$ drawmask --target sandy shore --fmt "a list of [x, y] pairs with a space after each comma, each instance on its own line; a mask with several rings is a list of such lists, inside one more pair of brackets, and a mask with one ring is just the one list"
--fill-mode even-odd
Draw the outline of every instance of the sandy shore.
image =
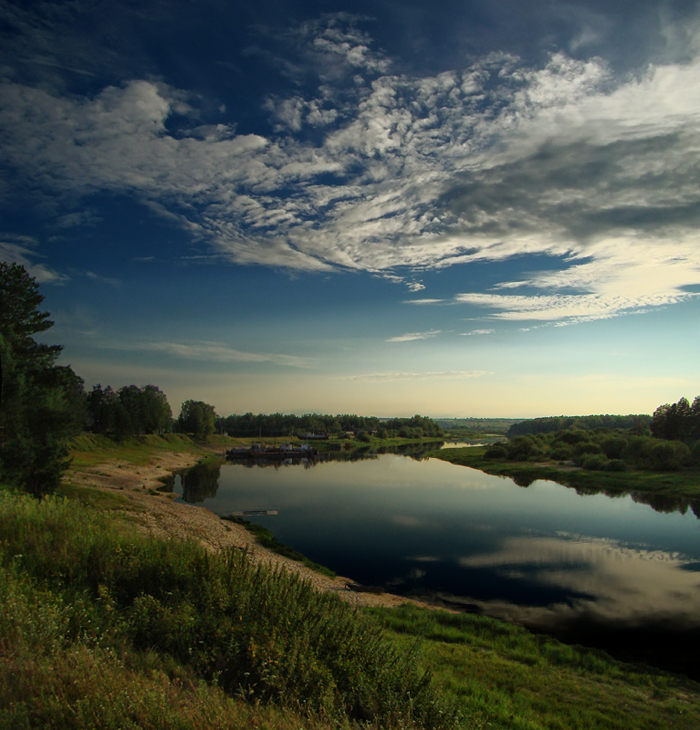
[[161, 477], [195, 464], [199, 459], [195, 454], [163, 452], [157, 455], [146, 465], [135, 466], [127, 462], [114, 460], [90, 467], [72, 469], [69, 474], [70, 481], [75, 484], [121, 494], [133, 504], [134, 509], [130, 516], [142, 532], [166, 539], [194, 539], [210, 551], [217, 551], [230, 546], [246, 550], [255, 562], [282, 568], [298, 575], [311, 582], [318, 591], [335, 593], [347, 603], [365, 606], [396, 606], [409, 602], [419, 605], [428, 605], [391, 594], [362, 592], [350, 578], [338, 577], [331, 579], [307, 568], [300, 563], [284, 557], [258, 545], [248, 531], [242, 526], [223, 520], [206, 508], [176, 502], [168, 494], [152, 492], [162, 486]]

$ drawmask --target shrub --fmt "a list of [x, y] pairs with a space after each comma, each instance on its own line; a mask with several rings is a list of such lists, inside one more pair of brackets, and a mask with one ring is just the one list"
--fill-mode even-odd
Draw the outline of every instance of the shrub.
[[652, 468], [662, 471], [677, 470], [690, 461], [690, 449], [683, 443], [676, 441], [666, 441], [655, 444], [651, 451], [651, 460]]
[[562, 442], [571, 445], [573, 445], [583, 441], [587, 441], [590, 435], [588, 432], [580, 429], [572, 428], [557, 433], [553, 443]]
[[622, 459], [611, 459], [604, 468], [608, 471], [615, 472], [621, 472], [625, 471], [627, 467], [625, 463]]
[[503, 446], [501, 444], [492, 446], [486, 450], [484, 454], [484, 458], [497, 460], [500, 459], [504, 459], [508, 458], [508, 450]]
[[603, 451], [609, 459], [621, 459], [627, 448], [627, 440], [619, 436], [614, 436], [603, 439], [600, 445]]
[[575, 457], [580, 457], [587, 454], [601, 454], [602, 450], [600, 446], [596, 443], [587, 441], [583, 441], [575, 444], [572, 451]]
[[534, 437], [529, 435], [515, 437], [507, 446], [508, 452], [508, 458], [515, 461], [522, 461], [534, 458], [543, 454], [540, 442]]
[[593, 471], [604, 470], [608, 468], [609, 460], [602, 454], [593, 454], [584, 458], [581, 465], [584, 469]]
[[571, 448], [568, 444], [564, 443], [557, 443], [553, 449], [551, 453], [552, 458], [557, 461], [567, 461], [571, 459], [573, 454]]

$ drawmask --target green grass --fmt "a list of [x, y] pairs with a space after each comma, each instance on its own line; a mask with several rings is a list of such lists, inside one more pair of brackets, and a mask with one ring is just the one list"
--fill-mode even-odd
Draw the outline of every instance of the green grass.
[[[19, 631], [11, 621], [0, 626], [0, 643], [17, 655], [41, 657], [35, 642], [46, 636], [46, 665], [33, 667], [38, 674], [57, 666], [58, 683], [65, 686], [72, 661], [98, 661], [108, 677], [120, 661], [156, 673], [164, 668], [233, 697], [287, 708], [294, 713], [340, 723], [367, 722], [390, 728], [407, 727], [448, 728], [454, 724], [425, 674], [417, 668], [413, 650], [389, 644], [377, 622], [356, 612], [333, 595], [316, 593], [311, 585], [290, 574], [254, 566], [243, 552], [231, 550], [213, 556], [193, 542], [156, 540], [136, 534], [127, 524], [69, 500], [53, 498], [37, 500], [0, 492], [0, 577], [7, 586], [0, 617], [26, 616], [15, 605], [35, 606], [42, 622]], [[0, 665], [0, 684], [7, 689], [5, 703], [17, 717], [33, 717], [34, 710], [21, 710], [26, 702], [17, 685], [12, 690], [14, 670]], [[37, 686], [31, 701], [41, 707], [40, 714], [50, 718], [62, 701], [45, 696], [43, 685]], [[97, 673], [94, 680], [98, 688], [105, 679]], [[110, 717], [119, 717], [119, 710], [109, 708]], [[78, 701], [72, 693], [65, 701]]]
[[700, 470], [690, 470], [667, 472], [658, 472], [635, 470], [616, 472], [587, 471], [582, 469], [570, 470], [563, 468], [556, 463], [546, 464], [524, 461], [504, 461], [484, 458], [485, 447], [471, 447], [430, 452], [429, 456], [456, 464], [470, 467], [495, 475], [512, 477], [518, 485], [526, 486], [538, 479], [555, 481], [563, 485], [586, 491], [616, 494], [627, 492], [635, 492], [652, 496], [687, 499], [700, 499]]
[[601, 651], [565, 645], [547, 636], [535, 635], [522, 628], [484, 617], [404, 606], [398, 609], [370, 609], [393, 632], [398, 646], [410, 644], [418, 638], [422, 639], [421, 667], [430, 671], [438, 688], [460, 708], [466, 727], [523, 730], [648, 730], [654, 729], [695, 730], [700, 726], [700, 684], [670, 674], [616, 661]]
[[211, 455], [212, 449], [219, 447], [222, 451], [231, 440], [222, 436], [211, 436], [201, 441], [196, 441], [184, 434], [149, 435], [117, 441], [104, 436], [91, 434], [82, 434], [74, 439], [71, 445], [70, 454], [73, 468], [92, 466], [111, 460], [119, 460], [138, 465], [147, 464], [157, 452], [166, 452], [192, 453], [202, 456]]

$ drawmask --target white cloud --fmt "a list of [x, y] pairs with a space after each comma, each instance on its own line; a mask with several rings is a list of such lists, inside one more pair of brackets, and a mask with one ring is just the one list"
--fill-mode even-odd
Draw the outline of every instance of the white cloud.
[[493, 329], [477, 329], [469, 332], [463, 333], [462, 332], [463, 336], [471, 336], [486, 335], [493, 334], [497, 331]]
[[42, 263], [33, 263], [33, 259], [41, 256], [36, 250], [38, 245], [37, 241], [29, 237], [9, 234], [0, 234], [0, 261], [10, 264], [15, 263], [23, 266], [31, 276], [35, 278], [38, 283], [62, 283], [68, 280], [67, 276]]
[[637, 241], [633, 244], [625, 238], [608, 240], [590, 248], [588, 252], [592, 259], [586, 263], [575, 264], [564, 270], [537, 275], [529, 280], [501, 283], [500, 288], [515, 289], [528, 286], [547, 291], [572, 290], [578, 293], [531, 295], [504, 295], [496, 293], [468, 293], [457, 295], [455, 301], [497, 310], [492, 316], [498, 319], [515, 320], [580, 321], [608, 318], [648, 308], [670, 304], [699, 296], [686, 288], [698, 283], [700, 276], [700, 249], [690, 235], [686, 240], [680, 240], [671, 248], [660, 246], [654, 241]]
[[217, 362], [236, 362], [259, 363], [268, 362], [283, 366], [298, 368], [306, 368], [311, 365], [308, 359], [284, 354], [248, 352], [235, 349], [223, 343], [213, 342], [203, 342], [191, 344], [174, 342], [149, 342], [147, 343], [133, 343], [110, 346], [110, 348], [119, 349], [158, 352], [189, 360]]
[[[130, 195], [187, 231], [215, 255], [230, 261], [312, 271], [363, 270], [405, 283], [413, 292], [423, 288], [413, 272], [479, 261], [501, 261], [527, 253], [568, 258], [564, 272], [533, 275], [525, 282], [536, 294], [465, 293], [458, 300], [492, 308], [497, 318], [557, 320], [611, 316], [638, 308], [672, 303], [687, 296], [686, 288], [700, 283], [698, 264], [700, 205], [696, 171], [700, 162], [700, 61], [651, 66], [638, 78], [617, 80], [600, 60], [578, 61], [556, 53], [543, 68], [525, 68], [516, 58], [496, 53], [467, 68], [419, 78], [391, 73], [390, 59], [372, 50], [370, 39], [337, 16], [290, 30], [286, 37], [296, 44], [301, 62], [283, 67], [290, 76], [313, 66], [318, 82], [315, 94], [269, 98], [266, 107], [277, 127], [276, 135], [237, 134], [235, 125], [197, 126], [175, 135], [166, 124], [175, 113], [195, 117], [185, 92], [143, 79], [104, 89], [94, 97], [60, 97], [39, 89], [6, 82], [0, 88], [0, 160], [29, 178], [31, 185], [72, 201], [104, 191]], [[574, 42], [581, 46], [594, 40], [597, 20], [589, 17], [589, 28]], [[521, 281], [503, 281], [500, 289], [519, 289]], [[80, 220], [67, 214], [58, 225]], [[439, 303], [426, 297], [415, 304]]]
[[408, 333], [402, 335], [393, 337], [388, 339], [387, 342], [403, 342], [417, 340], [423, 340], [435, 337], [436, 336], [441, 333], [441, 330], [429, 330], [431, 331]]

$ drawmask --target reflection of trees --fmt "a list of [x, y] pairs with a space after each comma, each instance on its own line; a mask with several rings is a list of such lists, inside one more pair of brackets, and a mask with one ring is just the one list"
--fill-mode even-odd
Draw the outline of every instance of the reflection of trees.
[[685, 515], [690, 508], [697, 518], [700, 519], [700, 500], [683, 497], [677, 497], [665, 495], [630, 493], [633, 501], [651, 506], [656, 512], [665, 513], [679, 512]]
[[377, 449], [377, 454], [388, 454], [390, 453], [404, 455], [419, 461], [424, 459], [427, 453], [440, 449], [445, 441], [434, 441], [436, 442], [422, 443], [404, 444], [393, 446], [385, 446]]
[[185, 502], [192, 503], [202, 502], [205, 498], [212, 498], [216, 496], [221, 465], [218, 463], [206, 463], [199, 464], [186, 471], [181, 473], [181, 477], [183, 490], [183, 499]]
[[281, 467], [302, 465], [306, 469], [312, 468], [321, 462], [329, 461], [346, 462], [353, 462], [376, 459], [381, 454], [395, 454], [404, 455], [417, 460], [425, 459], [426, 454], [439, 448], [444, 442], [440, 442], [405, 444], [393, 446], [384, 446], [374, 450], [369, 446], [348, 451], [333, 450], [310, 457], [301, 457], [295, 456], [282, 459], [262, 456], [258, 457], [253, 456], [243, 459], [237, 459], [235, 463], [248, 468], [262, 468], [271, 467], [277, 469]]

